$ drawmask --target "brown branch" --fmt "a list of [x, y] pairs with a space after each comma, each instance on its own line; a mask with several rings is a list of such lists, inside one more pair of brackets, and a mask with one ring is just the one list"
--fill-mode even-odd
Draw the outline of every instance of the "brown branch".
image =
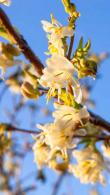
[[[104, 133], [100, 134], [102, 135], [98, 135], [92, 134], [94, 135], [90, 134], [92, 135], [88, 134], [84, 135], [75, 135], [74, 134], [73, 139], [77, 138], [81, 139], [85, 138], [83, 139], [95, 139], [96, 141], [109, 140], [110, 140], [110, 135], [108, 135]], [[12, 124], [7, 124], [7, 126], [6, 130], [12, 132], [17, 132], [24, 133], [33, 134], [37, 135], [41, 133], [41, 131], [31, 130], [23, 129], [10, 125]]]
[[19, 47], [21, 50], [21, 51], [24, 55], [34, 66], [38, 75], [42, 75], [42, 70], [44, 67], [40, 60], [39, 59], [32, 50], [25, 39], [24, 40], [23, 36], [18, 33], [12, 25], [8, 17], [5, 12], [4, 12], [2, 8], [0, 8], [0, 19], [2, 23], [6, 29], [8, 33], [12, 36], [16, 43]]
[[12, 124], [7, 124], [7, 128], [6, 129], [7, 131], [16, 132], [27, 133], [32, 134], [36, 134], [36, 135], [40, 133], [41, 132], [39, 132], [35, 130], [31, 130], [23, 129], [10, 125]]
[[90, 119], [89, 119], [91, 123], [95, 125], [100, 127], [100, 128], [105, 130], [109, 132], [110, 134], [110, 122], [107, 121], [98, 115], [95, 114], [90, 111], [89, 110], [90, 115]]
[[74, 135], [73, 138], [77, 138], [82, 139], [82, 138], [87, 139], [95, 139], [96, 141], [100, 141], [107, 140], [105, 141], [110, 140], [110, 136], [105, 134], [99, 135], [90, 135], [86, 134], [88, 135]]
[[[101, 128], [101, 130], [104, 130], [110, 133], [110, 122], [107, 121], [101, 117], [95, 114], [90, 111], [89, 110], [90, 116], [89, 121], [91, 122], [89, 123], [93, 123], [92, 124]], [[10, 124], [5, 124], [7, 125], [7, 129], [5, 130], [14, 132], [17, 131], [23, 133], [35, 134], [39, 134], [41, 131], [32, 130], [22, 129], [21, 129]], [[94, 138], [98, 140], [104, 140], [108, 139], [108, 140], [110, 139], [110, 135], [104, 134], [100, 135], [84, 135], [86, 136], [75, 135], [74, 138]], [[77, 123], [75, 128], [80, 128], [79, 123], [78, 125]], [[3, 124], [2, 122], [1, 124]]]

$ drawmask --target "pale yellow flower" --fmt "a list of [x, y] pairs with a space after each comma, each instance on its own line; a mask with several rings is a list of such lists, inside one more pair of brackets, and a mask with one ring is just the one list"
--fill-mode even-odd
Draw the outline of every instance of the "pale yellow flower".
[[39, 142], [39, 140], [37, 140], [33, 147], [34, 156], [34, 160], [37, 164], [39, 168], [40, 168], [45, 165], [48, 164], [49, 154], [49, 150], [48, 146], [44, 143]]
[[[61, 171], [62, 171], [65, 169], [67, 169], [68, 163], [68, 156], [66, 148], [68, 143], [67, 142], [66, 137], [64, 134], [64, 132], [60, 131], [59, 130], [54, 127], [56, 127], [55, 125], [51, 123], [52, 124], [47, 124], [43, 126], [44, 125], [38, 125], [38, 128], [44, 131], [42, 132], [41, 132], [40, 136], [38, 136], [35, 143], [33, 147], [34, 156], [34, 160], [37, 164], [39, 168], [41, 168], [46, 165], [48, 165], [50, 168], [55, 169]], [[59, 158], [60, 160], [60, 161], [58, 160]], [[56, 139], [56, 143], [55, 141]]]
[[0, 0], [0, 5], [1, 3], [7, 6], [9, 6], [11, 4], [11, 0]]
[[43, 26], [44, 31], [48, 33], [52, 34], [53, 38], [54, 36], [55, 42], [58, 38], [59, 39], [66, 37], [70, 37], [73, 36], [73, 32], [74, 32], [72, 28], [68, 26], [64, 26], [64, 27], [56, 20], [57, 21], [53, 24], [50, 23], [50, 22], [43, 20], [41, 22]]
[[61, 88], [68, 88], [66, 87], [70, 84], [71, 86], [73, 82], [73, 76], [74, 68], [71, 62], [64, 57], [56, 54], [55, 54], [50, 58], [48, 58], [46, 62], [47, 66], [43, 71], [43, 75], [40, 79], [39, 82], [43, 87], [47, 87], [50, 88], [49, 92], [51, 97], [52, 93], [54, 93], [55, 89], [57, 89], [59, 94], [61, 93]]
[[[49, 124], [41, 125], [37, 125], [38, 128], [44, 131], [44, 142], [49, 146], [50, 146], [51, 149], [53, 149], [53, 151], [59, 149], [57, 150], [61, 150], [71, 147], [72, 141], [72, 136], [70, 136], [69, 137], [71, 129], [70, 128], [66, 129], [61, 128], [60, 130], [59, 126], [56, 125], [58, 124], [52, 123], [47, 123]], [[74, 133], [72, 131], [71, 135]]]
[[74, 130], [76, 127], [76, 126], [78, 123], [83, 124], [83, 119], [84, 119], [88, 120], [89, 116], [89, 114], [86, 108], [87, 107], [83, 107], [80, 109], [79, 110], [69, 106], [63, 105], [62, 105], [55, 103], [54, 106], [57, 110], [54, 112], [53, 113], [53, 117], [55, 118], [55, 122], [59, 124], [62, 128], [68, 128], [68, 127]]
[[90, 147], [87, 147], [81, 150], [75, 150], [73, 151], [73, 155], [77, 160], [78, 162], [83, 161], [88, 159], [91, 160], [89, 159], [99, 160], [101, 164], [103, 160], [102, 157], [99, 152], [96, 152], [92, 146], [88, 146]]
[[73, 35], [73, 31], [72, 27], [66, 26], [63, 27], [53, 16], [52, 18], [52, 23], [50, 23], [46, 21], [45, 20], [41, 21], [43, 25], [43, 28], [46, 33], [48, 33], [48, 37], [49, 43], [50, 44], [49, 49], [50, 53], [57, 53], [61, 55], [64, 55], [65, 51], [65, 47], [66, 47], [65, 43], [63, 42], [63, 38], [68, 37], [74, 36]]
[[75, 176], [76, 177], [80, 179], [81, 183], [93, 183], [91, 184], [98, 182], [102, 184], [105, 184], [105, 179], [103, 175], [102, 176], [102, 172], [104, 169], [104, 162], [102, 157], [99, 152], [94, 151], [93, 147], [89, 147], [79, 151], [77, 151], [77, 150], [73, 152], [73, 155], [76, 159], [78, 163], [79, 164], [74, 165], [70, 165], [69, 169]]

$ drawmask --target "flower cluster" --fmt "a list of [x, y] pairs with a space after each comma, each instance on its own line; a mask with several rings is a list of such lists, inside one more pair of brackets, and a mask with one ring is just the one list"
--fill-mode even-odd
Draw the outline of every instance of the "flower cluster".
[[[69, 22], [67, 26], [62, 26], [51, 14], [51, 23], [46, 21], [42, 21], [44, 31], [47, 33], [48, 43], [48, 50], [47, 54], [51, 55], [46, 61], [46, 66], [43, 71], [43, 74], [38, 80], [39, 85], [47, 90], [47, 101], [51, 98], [55, 99], [54, 106], [55, 110], [52, 114], [54, 119], [52, 123], [48, 123], [43, 125], [36, 125], [41, 131], [39, 135], [35, 139], [36, 141], [33, 147], [35, 161], [40, 169], [46, 165], [56, 170], [66, 172], [64, 171], [68, 171], [74, 175], [75, 177], [79, 178], [82, 183], [94, 183], [99, 182], [103, 184], [106, 182], [103, 175], [104, 165], [104, 160], [100, 152], [96, 149], [95, 142], [90, 140], [89, 137], [96, 134], [98, 135], [98, 129], [91, 125], [89, 121], [90, 116], [84, 103], [82, 96], [82, 90], [79, 79], [83, 77], [90, 76], [95, 77], [97, 70], [97, 64], [88, 54], [91, 45], [89, 40], [84, 46], [82, 37], [76, 50], [72, 56], [71, 44], [69, 48], [67, 40], [69, 38], [73, 41], [75, 30], [75, 22], [79, 15], [76, 9], [75, 5], [68, 0], [62, 0], [65, 10], [69, 15]], [[84, 148], [85, 149], [72, 151], [81, 143], [81, 141], [78, 137], [79, 135], [80, 139], [82, 135], [82, 141]], [[77, 164], [73, 163], [73, 158], [76, 158]], [[89, 135], [87, 138], [83, 139], [85, 135]]]
[[46, 164], [47, 164], [51, 167], [54, 163], [55, 167], [60, 164], [60, 168], [62, 169], [62, 167], [61, 165], [63, 161], [63, 165], [64, 167], [64, 163], [69, 164], [69, 159], [68, 150], [75, 147], [77, 145], [76, 144], [73, 140], [74, 135], [77, 133], [76, 127], [77, 128], [78, 126], [82, 126], [83, 123], [88, 120], [89, 116], [88, 112], [87, 111], [84, 107], [79, 110], [77, 110], [69, 106], [55, 104], [55, 108], [58, 109], [54, 112], [53, 113], [53, 117], [55, 118], [53, 123], [49, 123], [44, 125], [37, 125], [38, 128], [42, 131], [38, 137], [37, 136], [36, 142], [33, 148], [35, 156], [35, 160], [38, 164], [39, 167], [41, 167]]
[[[45, 54], [50, 55], [45, 62], [47, 66], [43, 69], [41, 77], [36, 76], [35, 72], [30, 67], [31, 64], [25, 66], [24, 70], [21, 71], [20, 77], [16, 74], [7, 80], [6, 84], [10, 86], [13, 91], [18, 93], [20, 91], [25, 98], [36, 99], [45, 92], [47, 95], [46, 97], [48, 102], [53, 97], [54, 105], [54, 110], [52, 114], [53, 121], [44, 125], [38, 124], [37, 127], [40, 131], [37, 137], [35, 137], [35, 142], [33, 147], [34, 159], [37, 164], [39, 169], [41, 169], [45, 166], [47, 166], [58, 171], [66, 172], [67, 171], [72, 174], [77, 178], [79, 178], [82, 183], [94, 183], [98, 182], [105, 185], [105, 179], [103, 175], [103, 170], [106, 169], [104, 158], [98, 150], [96, 146], [97, 136], [104, 135], [99, 132], [99, 129], [90, 123], [90, 115], [85, 105], [84, 105], [88, 97], [88, 92], [86, 89], [84, 98], [82, 94], [84, 90], [80, 83], [80, 79], [89, 76], [96, 77], [97, 71], [97, 64], [105, 56], [99, 57], [90, 55], [89, 50], [91, 46], [91, 42], [89, 40], [85, 45], [83, 42], [83, 38], [81, 38], [75, 51], [73, 53], [72, 47], [74, 43], [75, 29], [75, 24], [76, 20], [80, 15], [76, 8], [76, 6], [68, 0], [62, 0], [66, 13], [69, 14], [68, 24], [64, 26], [57, 21], [55, 17], [51, 14], [51, 22], [43, 20], [42, 22], [43, 28], [46, 33], [48, 41], [48, 50]], [[7, 68], [14, 65], [23, 64], [21, 60], [16, 59], [21, 53], [21, 52], [13, 38], [2, 23], [0, 20], [0, 36], [1, 36], [10, 42], [8, 43], [0, 43], [0, 68], [3, 74]], [[11, 135], [5, 132], [6, 127], [4, 124], [0, 124], [0, 155], [4, 153], [11, 145]], [[107, 139], [102, 148], [105, 156], [110, 158], [110, 144]], [[4, 165], [11, 171], [18, 166], [14, 164], [10, 163]], [[11, 1], [9, 0], [0, 0], [0, 4], [10, 5]], [[40, 90], [44, 92], [40, 94]], [[83, 146], [81, 149], [79, 145]], [[22, 74], [23, 81], [21, 78]]]
[[75, 147], [76, 143], [73, 140], [74, 135], [78, 132], [78, 128], [82, 127], [87, 122], [89, 118], [89, 114], [85, 106], [81, 106], [82, 98], [82, 93], [80, 85], [78, 80], [75, 76], [75, 69], [71, 60], [67, 59], [66, 54], [67, 56], [67, 49], [66, 51], [67, 46], [66, 39], [69, 37], [73, 36], [74, 31], [72, 26], [63, 27], [63, 26], [59, 24], [57, 20], [52, 16], [52, 23], [47, 22], [42, 20], [43, 28], [48, 34], [49, 46], [49, 53], [52, 56], [46, 60], [47, 67], [43, 69], [43, 74], [38, 81], [41, 86], [48, 89], [47, 99], [48, 101], [51, 97], [55, 97], [58, 99], [58, 103], [54, 103], [55, 110], [52, 115], [53, 115], [54, 119], [53, 123], [49, 123], [44, 125], [36, 125], [41, 131], [40, 135], [36, 138], [36, 142], [33, 148], [34, 152], [35, 160], [41, 169], [45, 164], [52, 168], [57, 170], [64, 171], [69, 167], [70, 159], [68, 151]]

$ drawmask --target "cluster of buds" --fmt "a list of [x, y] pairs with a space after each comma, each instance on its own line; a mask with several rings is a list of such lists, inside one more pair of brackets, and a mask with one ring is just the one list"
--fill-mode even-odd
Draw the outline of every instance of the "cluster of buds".
[[[86, 106], [83, 105], [82, 92], [79, 79], [85, 77], [90, 76], [94, 78], [97, 72], [97, 61], [89, 55], [89, 51], [91, 46], [90, 40], [83, 46], [83, 38], [80, 39], [79, 44], [76, 50], [73, 55], [68, 58], [68, 45], [67, 38], [73, 38], [75, 31], [75, 20], [81, 15], [77, 11], [75, 5], [68, 0], [62, 0], [65, 10], [69, 15], [69, 20], [68, 25], [63, 27], [51, 14], [51, 23], [46, 21], [42, 21], [44, 31], [47, 33], [48, 40], [49, 46], [48, 48], [49, 50], [48, 54], [51, 55], [46, 61], [46, 66], [43, 71], [43, 75], [38, 79], [38, 83], [44, 88], [48, 89], [47, 100], [53, 97], [58, 102], [54, 104], [55, 111], [52, 114], [54, 120], [52, 123], [48, 123], [44, 125], [37, 125], [41, 132], [35, 139], [36, 141], [33, 147], [34, 155], [35, 162], [37, 163], [39, 169], [41, 169], [45, 166], [48, 166], [53, 169], [63, 172], [68, 171], [73, 174], [75, 177], [79, 178], [82, 183], [94, 183], [99, 182], [103, 184], [105, 183], [105, 179], [103, 175], [103, 171], [105, 167], [103, 158], [99, 151], [96, 149], [95, 142], [88, 139], [82, 139], [82, 143], [86, 146], [81, 150], [76, 150], [74, 154], [72, 151], [81, 142], [76, 139], [77, 135], [81, 136], [84, 135], [94, 135], [99, 133], [98, 129], [93, 126], [89, 123], [89, 113], [87, 110]], [[79, 162], [76, 164], [72, 163], [73, 161], [73, 157]]]
[[81, 38], [79, 42], [79, 44], [77, 49], [72, 59], [72, 62], [78, 74], [78, 78], [80, 78], [88, 76], [96, 77], [97, 69], [97, 65], [96, 61], [90, 58], [88, 57], [90, 56], [87, 56], [91, 45], [90, 41], [87, 42], [83, 48], [83, 38]]

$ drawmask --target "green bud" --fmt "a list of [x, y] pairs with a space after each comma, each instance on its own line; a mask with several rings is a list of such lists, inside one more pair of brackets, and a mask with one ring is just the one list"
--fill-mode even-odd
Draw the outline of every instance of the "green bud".
[[83, 48], [83, 38], [82, 36], [79, 42], [77, 50], [78, 50]]
[[89, 39], [88, 41], [85, 45], [83, 49], [84, 52], [88, 52], [91, 46], [91, 41]]
[[79, 48], [77, 48], [75, 53], [73, 57], [74, 58], [79, 59], [77, 60], [85, 59], [85, 58], [88, 54], [89, 50], [91, 46], [91, 43], [89, 39], [88, 41], [83, 48], [83, 38], [82, 36], [79, 42], [78, 47]]

